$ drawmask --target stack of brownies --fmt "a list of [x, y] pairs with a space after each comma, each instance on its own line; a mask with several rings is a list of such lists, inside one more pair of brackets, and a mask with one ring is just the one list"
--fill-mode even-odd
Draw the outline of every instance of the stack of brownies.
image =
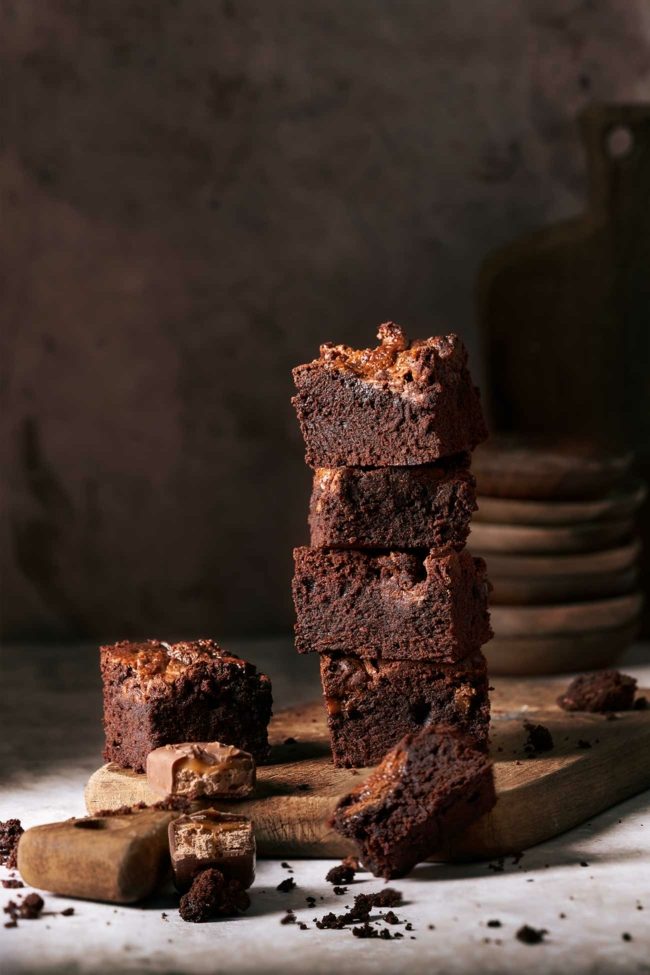
[[410, 342], [399, 327], [390, 322], [379, 327], [379, 347], [362, 351], [331, 343], [321, 347], [319, 359], [293, 370], [298, 394], [293, 399], [306, 445], [306, 462], [315, 470], [310, 512], [311, 546], [295, 549], [294, 599], [297, 617], [296, 646], [299, 653], [318, 651], [334, 760], [340, 766], [375, 765], [404, 735], [433, 723], [455, 727], [481, 748], [487, 748], [489, 712], [487, 671], [481, 647], [490, 637], [485, 564], [464, 548], [475, 503], [475, 482], [469, 470], [470, 451], [487, 436], [478, 393], [468, 372], [466, 348], [455, 334]]

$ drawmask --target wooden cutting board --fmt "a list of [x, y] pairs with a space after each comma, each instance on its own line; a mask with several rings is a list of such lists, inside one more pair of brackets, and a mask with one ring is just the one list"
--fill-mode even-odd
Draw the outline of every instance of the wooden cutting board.
[[[604, 716], [563, 712], [554, 702], [568, 681], [503, 678], [494, 681], [492, 750], [495, 766], [498, 801], [493, 811], [432, 859], [472, 859], [498, 856], [518, 852], [561, 833], [650, 786], [650, 710], [623, 713], [614, 721]], [[258, 793], [254, 799], [216, 806], [240, 811], [254, 819], [260, 855], [283, 857], [325, 857], [345, 855], [353, 847], [325, 825], [337, 799], [362, 781], [369, 771], [337, 769], [331, 764], [325, 718], [321, 701], [306, 706], [284, 710], [273, 718], [271, 732], [273, 764], [260, 768]], [[159, 799], [148, 788], [146, 777], [108, 764], [93, 774], [84, 793], [89, 813], [139, 802], [152, 803]], [[530, 759], [525, 753], [524, 720], [545, 724], [553, 734], [554, 750]], [[591, 747], [580, 747], [579, 742], [588, 742]], [[293, 737], [295, 744], [284, 742]]]

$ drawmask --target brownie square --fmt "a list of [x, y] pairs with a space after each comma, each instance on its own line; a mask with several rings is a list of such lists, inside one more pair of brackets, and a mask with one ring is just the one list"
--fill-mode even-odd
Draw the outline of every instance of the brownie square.
[[407, 735], [388, 754], [367, 780], [339, 801], [330, 823], [338, 831], [358, 844], [363, 864], [375, 874], [388, 879], [405, 875], [420, 861], [443, 847], [450, 838], [459, 833], [493, 807], [496, 801], [491, 760], [485, 753], [478, 750], [453, 729], [432, 725], [414, 734]]
[[263, 762], [269, 754], [267, 730], [272, 704], [271, 681], [251, 664], [229, 653], [212, 640], [201, 640], [171, 644], [161, 641], [151, 640], [137, 643], [126, 641], [100, 648], [101, 670], [103, 683], [105, 744], [104, 758], [121, 766], [144, 772], [147, 754], [162, 745], [180, 742], [217, 741], [249, 751], [258, 762]]
[[297, 619], [295, 628], [297, 652], [337, 653], [383, 660], [434, 660], [452, 662], [469, 656], [491, 637], [487, 604], [488, 587], [483, 559], [475, 559], [465, 550], [439, 557], [427, 552], [380, 552], [353, 550], [318, 549], [302, 547], [294, 550], [295, 573], [293, 583], [293, 593]]
[[444, 724], [458, 729], [480, 749], [487, 749], [490, 714], [486, 659], [480, 651], [454, 665], [420, 661], [379, 661], [340, 655], [320, 655], [321, 677], [330, 732], [334, 765], [358, 767], [374, 765], [407, 733], [413, 733], [430, 724]]
[[306, 445], [306, 462], [314, 468], [352, 466], [394, 466], [428, 464], [447, 456], [471, 450], [487, 437], [478, 389], [472, 382], [467, 364], [467, 352], [460, 338], [453, 334], [410, 342], [396, 324], [386, 323], [379, 327], [380, 345], [374, 349], [355, 350], [347, 346], [328, 343], [320, 347], [320, 358], [292, 370], [297, 393], [292, 400]]
[[312, 547], [346, 547], [384, 549], [413, 549], [424, 548], [441, 552], [462, 549], [468, 536], [472, 513], [476, 510], [475, 481], [468, 469], [469, 456], [463, 455], [451, 463], [405, 467], [367, 468], [352, 467], [322, 468], [315, 470], [309, 517]]

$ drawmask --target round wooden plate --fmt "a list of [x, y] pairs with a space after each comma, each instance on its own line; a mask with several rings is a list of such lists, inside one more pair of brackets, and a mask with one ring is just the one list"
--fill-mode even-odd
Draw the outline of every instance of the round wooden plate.
[[582, 634], [595, 631], [601, 632], [627, 625], [639, 616], [643, 603], [643, 593], [637, 592], [626, 595], [590, 602], [540, 606], [493, 606], [490, 612], [492, 627], [497, 637], [538, 637], [552, 635]]
[[551, 553], [555, 554], [592, 551], [615, 546], [631, 536], [634, 529], [633, 519], [624, 519], [615, 521], [593, 522], [568, 526], [532, 526], [473, 522], [468, 543], [476, 555], [486, 556], [491, 553]]
[[632, 516], [643, 503], [647, 495], [646, 485], [638, 480], [625, 490], [615, 492], [602, 499], [582, 501], [544, 501], [498, 498], [483, 496], [477, 498], [478, 510], [474, 515], [475, 522], [527, 525], [572, 525], [588, 522], [597, 522], [608, 519], [620, 520]]
[[632, 592], [638, 585], [639, 572], [637, 566], [619, 571], [601, 574], [593, 573], [582, 576], [577, 575], [555, 576], [502, 576], [490, 571], [489, 577], [492, 587], [490, 602], [492, 606], [504, 605], [531, 605], [574, 602], [612, 597]]
[[539, 675], [597, 669], [613, 665], [631, 644], [638, 634], [639, 624], [636, 620], [625, 625], [607, 630], [565, 635], [551, 635], [520, 637], [495, 637], [483, 648], [491, 675]]
[[474, 452], [472, 466], [481, 495], [506, 498], [579, 500], [600, 497], [615, 489], [629, 474], [633, 461], [632, 453], [619, 450], [607, 450], [586, 442], [568, 441], [563, 443], [544, 437], [509, 435], [494, 435]]

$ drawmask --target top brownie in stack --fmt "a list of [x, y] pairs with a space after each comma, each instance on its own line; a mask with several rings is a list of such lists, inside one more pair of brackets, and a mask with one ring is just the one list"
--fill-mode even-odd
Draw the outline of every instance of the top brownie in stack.
[[104, 699], [105, 759], [144, 772], [147, 754], [162, 745], [179, 742], [216, 741], [236, 746], [252, 754], [258, 763], [264, 761], [269, 753], [267, 730], [272, 704], [271, 681], [251, 664], [227, 652], [211, 639], [171, 644], [161, 641], [149, 640], [137, 643], [125, 641], [100, 649]]
[[449, 456], [471, 450], [486, 438], [487, 434], [477, 389], [472, 382], [467, 365], [467, 352], [460, 338], [453, 334], [410, 342], [396, 324], [386, 323], [379, 327], [380, 344], [376, 349], [356, 350], [344, 345], [324, 344], [319, 359], [293, 369], [297, 393], [293, 400], [305, 442], [307, 463], [314, 468], [347, 466], [378, 467], [429, 464]]

